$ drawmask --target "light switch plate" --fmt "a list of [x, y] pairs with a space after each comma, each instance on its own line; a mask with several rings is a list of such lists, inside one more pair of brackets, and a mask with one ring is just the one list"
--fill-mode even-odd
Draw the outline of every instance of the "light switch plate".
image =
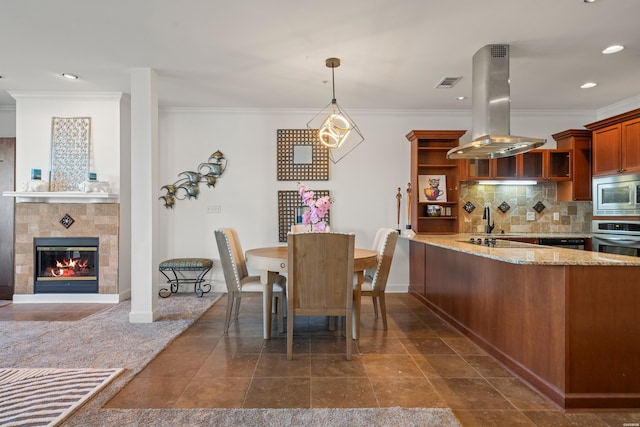
[[558, 221], [559, 219], [559, 214], [558, 212], [554, 212], [553, 215], [553, 219], [554, 221]]
[[533, 212], [527, 212], [527, 216], [526, 217], [527, 221], [534, 221], [535, 219], [535, 213]]

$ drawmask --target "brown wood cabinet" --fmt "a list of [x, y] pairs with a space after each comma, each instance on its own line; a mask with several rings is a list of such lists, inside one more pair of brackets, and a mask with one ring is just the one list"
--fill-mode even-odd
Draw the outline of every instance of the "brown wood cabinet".
[[637, 408], [640, 403], [640, 360], [637, 356], [640, 351], [640, 312], [637, 307], [640, 289], [632, 278], [638, 275], [638, 266], [518, 264], [471, 254], [411, 240], [410, 245], [410, 283], [409, 292], [511, 370], [563, 408]]
[[464, 175], [466, 180], [474, 181], [479, 180], [506, 180], [517, 179], [519, 174], [521, 174], [521, 164], [518, 160], [518, 156], [512, 156], [496, 159], [470, 159], [464, 161], [464, 167], [466, 171]]
[[540, 150], [533, 150], [523, 154], [516, 156], [521, 164], [520, 171], [518, 178], [529, 179], [540, 181], [570, 181], [572, 178], [572, 150], [562, 149], [542, 149]]
[[640, 173], [640, 108], [590, 124], [584, 126], [592, 132], [593, 158], [593, 176], [622, 174], [623, 173]]
[[589, 201], [592, 199], [591, 190], [592, 182], [591, 167], [592, 149], [591, 151], [592, 141], [591, 131], [582, 129], [571, 129], [552, 135], [557, 144], [558, 149], [564, 149], [572, 151], [571, 174], [572, 180], [567, 180], [559, 181], [557, 185], [557, 199], [560, 201]]
[[[449, 234], [458, 233], [459, 227], [459, 183], [460, 161], [447, 159], [446, 155], [449, 150], [459, 145], [459, 138], [467, 132], [463, 130], [413, 130], [405, 136], [411, 143], [411, 174], [410, 181], [412, 190], [411, 217], [412, 230], [418, 234]], [[421, 193], [424, 189], [420, 188], [419, 177], [425, 175], [441, 175], [446, 177], [446, 202], [442, 201], [426, 202], [422, 200]], [[438, 205], [442, 207], [440, 216], [427, 216], [428, 205]], [[450, 215], [445, 213], [450, 211]]]
[[572, 177], [572, 165], [573, 153], [571, 149], [540, 149], [509, 157], [494, 159], [473, 159], [465, 160], [463, 164], [464, 171], [461, 180], [466, 181], [499, 180], [517, 180], [522, 179], [540, 181], [570, 181]]

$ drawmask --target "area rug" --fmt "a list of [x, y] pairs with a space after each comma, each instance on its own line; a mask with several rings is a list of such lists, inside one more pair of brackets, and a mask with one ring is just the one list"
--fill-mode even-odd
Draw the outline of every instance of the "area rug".
[[0, 426], [54, 426], [62, 421], [121, 373], [124, 369], [0, 369]]

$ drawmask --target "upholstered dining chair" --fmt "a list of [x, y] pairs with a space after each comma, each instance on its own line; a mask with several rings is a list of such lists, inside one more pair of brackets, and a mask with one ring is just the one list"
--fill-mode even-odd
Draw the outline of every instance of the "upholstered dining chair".
[[[263, 294], [265, 286], [261, 282], [260, 275], [249, 275], [244, 254], [236, 230], [231, 228], [222, 228], [215, 231], [215, 235], [224, 276], [228, 292], [224, 332], [227, 333], [231, 322], [232, 311], [236, 311], [233, 319], [237, 321], [242, 296], [249, 294]], [[273, 289], [273, 295], [277, 302], [278, 326], [280, 332], [284, 332], [284, 322], [283, 318], [285, 298], [286, 277], [277, 274]], [[263, 306], [263, 314], [271, 311], [271, 307]]]
[[288, 235], [288, 240], [287, 325], [287, 359], [292, 361], [294, 322], [295, 316], [345, 316], [346, 351], [347, 361], [352, 359], [353, 272], [354, 264], [354, 248], [355, 238], [354, 234], [334, 233], [293, 233]]
[[384, 330], [388, 329], [386, 310], [385, 292], [390, 269], [398, 237], [398, 232], [390, 228], [382, 228], [377, 231], [372, 249], [378, 252], [378, 262], [376, 268], [365, 271], [364, 280], [361, 286], [361, 296], [371, 296], [373, 300], [374, 316], [378, 318], [378, 300], [383, 323]]

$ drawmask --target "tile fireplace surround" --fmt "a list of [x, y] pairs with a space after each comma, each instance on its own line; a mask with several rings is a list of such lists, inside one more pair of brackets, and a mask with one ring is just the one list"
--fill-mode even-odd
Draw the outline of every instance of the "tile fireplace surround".
[[[119, 203], [17, 203], [15, 219], [15, 279], [14, 294], [34, 294], [34, 268], [33, 241], [34, 237], [99, 237], [99, 294], [118, 294], [119, 230]], [[67, 214], [75, 221], [69, 228], [65, 228], [59, 221]]]

